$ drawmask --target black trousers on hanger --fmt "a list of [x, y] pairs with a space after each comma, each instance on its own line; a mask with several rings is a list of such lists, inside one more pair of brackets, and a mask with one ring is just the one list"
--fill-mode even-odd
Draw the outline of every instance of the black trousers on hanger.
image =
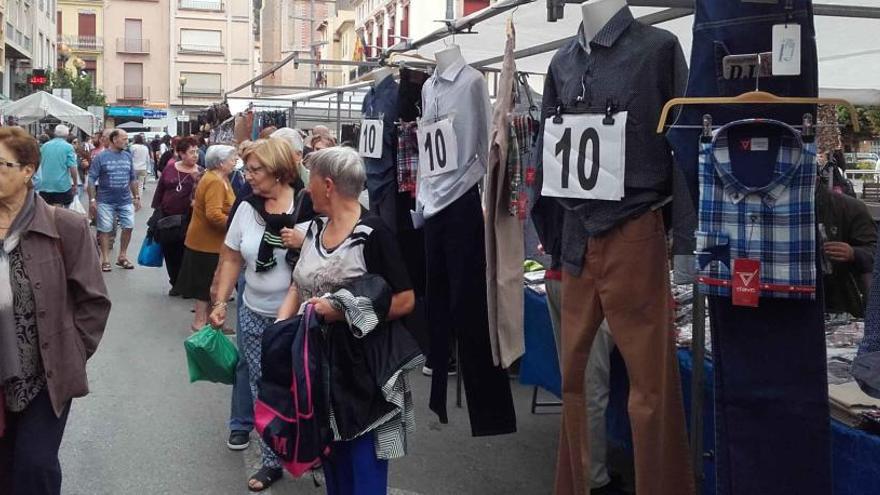
[[441, 423], [448, 423], [447, 408], [447, 357], [450, 333], [453, 332], [459, 348], [458, 370], [462, 375], [473, 437], [511, 433], [516, 431], [516, 419], [507, 371], [494, 365], [491, 352], [488, 325], [484, 223], [479, 193], [476, 186], [452, 204], [425, 222], [425, 234], [427, 277], [426, 303], [431, 340], [432, 385], [430, 407], [439, 416]]

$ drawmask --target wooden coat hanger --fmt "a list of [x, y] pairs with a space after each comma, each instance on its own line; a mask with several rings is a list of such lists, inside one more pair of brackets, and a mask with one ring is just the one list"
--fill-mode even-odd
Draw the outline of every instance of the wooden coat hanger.
[[664, 105], [656, 131], [659, 134], [663, 132], [666, 126], [665, 124], [669, 111], [676, 106], [691, 105], [737, 105], [760, 104], [803, 104], [816, 105], [820, 104], [831, 105], [840, 105], [848, 108], [852, 125], [855, 132], [861, 131], [857, 113], [854, 106], [847, 100], [836, 98], [796, 97], [780, 97], [768, 92], [756, 90], [747, 92], [735, 97], [706, 97], [676, 98], [669, 101]]

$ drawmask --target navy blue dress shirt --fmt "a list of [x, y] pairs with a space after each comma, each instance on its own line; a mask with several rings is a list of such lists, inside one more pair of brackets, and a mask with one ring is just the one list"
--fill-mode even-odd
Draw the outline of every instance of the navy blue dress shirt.
[[367, 176], [366, 185], [371, 198], [380, 198], [390, 186], [396, 190], [396, 166], [397, 136], [396, 123], [398, 119], [398, 83], [390, 76], [382, 80], [365, 95], [362, 106], [363, 119], [383, 120], [382, 154], [380, 158], [363, 158], [365, 164]]

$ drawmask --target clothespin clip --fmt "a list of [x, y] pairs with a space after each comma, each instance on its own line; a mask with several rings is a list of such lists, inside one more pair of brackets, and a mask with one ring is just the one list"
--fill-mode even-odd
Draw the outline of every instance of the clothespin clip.
[[563, 123], [562, 112], [562, 107], [561, 105], [556, 107], [554, 115], [553, 122], [555, 124], [561, 124]]
[[603, 125], [609, 126], [614, 125], [615, 121], [613, 114], [617, 112], [617, 105], [610, 98], [606, 100], [605, 114], [605, 118], [603, 120]]
[[812, 142], [815, 132], [813, 117], [810, 113], [806, 113], [803, 117], [802, 137], [803, 137], [805, 141]]
[[702, 130], [701, 139], [705, 142], [710, 142], [712, 138], [712, 128], [713, 120], [711, 114], [704, 114], [702, 118]]

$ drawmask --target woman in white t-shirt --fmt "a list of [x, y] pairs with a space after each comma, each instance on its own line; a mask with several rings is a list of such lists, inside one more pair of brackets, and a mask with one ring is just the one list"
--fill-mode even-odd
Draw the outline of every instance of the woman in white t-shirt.
[[[303, 218], [294, 218], [297, 193], [291, 184], [300, 183], [296, 166], [299, 160], [286, 141], [276, 138], [260, 139], [242, 152], [246, 179], [253, 189], [253, 195], [243, 200], [234, 214], [225, 239], [216, 283], [217, 289], [209, 321], [215, 328], [222, 328], [226, 319], [226, 302], [231, 294], [243, 265], [245, 284], [239, 307], [240, 352], [248, 363], [250, 383], [253, 399], [257, 398], [257, 384], [261, 377], [261, 343], [263, 331], [273, 323], [290, 286], [294, 259], [283, 243], [281, 229], [293, 229]], [[251, 491], [262, 491], [282, 477], [281, 461], [261, 439], [262, 468], [249, 478], [248, 486]]]
[[141, 182], [141, 190], [145, 189], [147, 173], [150, 160], [150, 150], [145, 144], [145, 142], [143, 134], [137, 134], [134, 138], [134, 144], [130, 145], [130, 150], [132, 157], [133, 167], [136, 173], [139, 182]]

